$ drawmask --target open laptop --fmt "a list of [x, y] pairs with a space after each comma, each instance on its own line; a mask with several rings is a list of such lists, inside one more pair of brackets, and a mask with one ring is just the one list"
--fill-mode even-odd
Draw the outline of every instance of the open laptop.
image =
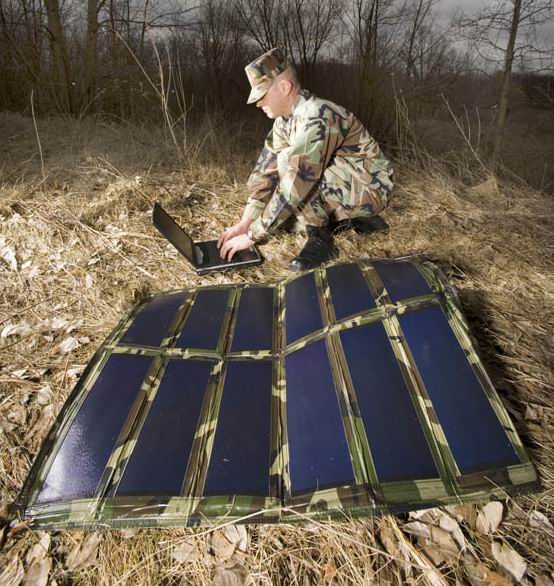
[[258, 265], [262, 262], [262, 258], [255, 245], [250, 249], [236, 252], [231, 261], [222, 260], [217, 247], [217, 240], [202, 241], [196, 242], [182, 229], [170, 215], [165, 212], [157, 201], [153, 207], [152, 223], [169, 242], [191, 263], [198, 274], [202, 274], [213, 271], [219, 271], [234, 268]]

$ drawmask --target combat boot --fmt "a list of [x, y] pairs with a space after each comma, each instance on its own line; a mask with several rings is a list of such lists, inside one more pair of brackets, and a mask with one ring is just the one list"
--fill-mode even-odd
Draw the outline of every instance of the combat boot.
[[298, 272], [314, 268], [336, 256], [336, 250], [333, 243], [333, 238], [327, 227], [317, 227], [308, 225], [306, 228], [308, 238], [300, 253], [289, 264], [289, 268], [294, 271]]
[[338, 234], [351, 229], [354, 229], [356, 233], [361, 234], [369, 233], [388, 230], [389, 226], [381, 216], [378, 215], [370, 217], [359, 217], [350, 219], [340, 220], [333, 225], [331, 229], [332, 234]]

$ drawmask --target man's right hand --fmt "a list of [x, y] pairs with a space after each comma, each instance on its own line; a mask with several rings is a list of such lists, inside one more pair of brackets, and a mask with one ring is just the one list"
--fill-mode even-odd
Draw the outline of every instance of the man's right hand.
[[219, 248], [229, 240], [234, 237], [239, 236], [246, 233], [252, 221], [243, 219], [238, 223], [233, 226], [228, 228], [220, 235], [218, 239], [217, 246]]

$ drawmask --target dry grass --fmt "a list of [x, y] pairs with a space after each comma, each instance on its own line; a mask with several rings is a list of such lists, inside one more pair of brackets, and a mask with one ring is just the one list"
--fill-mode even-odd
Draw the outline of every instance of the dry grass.
[[[342, 259], [418, 255], [435, 260], [444, 268], [457, 288], [485, 363], [535, 461], [544, 484], [543, 493], [507, 500], [500, 526], [490, 534], [475, 522], [481, 507], [468, 506], [431, 511], [406, 518], [395, 517], [293, 526], [247, 526], [246, 534], [226, 529], [113, 531], [102, 535], [58, 532], [51, 535], [31, 531], [22, 523], [0, 529], [0, 583], [16, 585], [26, 576], [27, 583], [90, 584], [399, 584], [505, 584], [515, 580], [492, 552], [504, 543], [521, 555], [527, 564], [522, 583], [551, 584], [554, 563], [554, 504], [554, 411], [551, 400], [554, 347], [553, 202], [537, 193], [483, 177], [472, 185], [457, 183], [438, 170], [422, 172], [399, 167], [397, 196], [387, 215], [391, 232], [367, 237], [346, 233], [336, 238]], [[262, 247], [266, 262], [256, 270], [198, 277], [150, 227], [149, 211], [154, 200], [159, 200], [198, 236], [214, 236], [240, 216], [244, 198], [244, 182], [256, 153], [212, 152], [219, 140], [215, 131], [203, 135], [180, 168], [162, 131], [88, 121], [46, 120], [37, 124], [44, 158], [44, 175], [32, 120], [4, 113], [0, 115], [0, 328], [6, 335], [0, 339], [0, 501], [13, 501], [52, 422], [89, 358], [125, 311], [150, 292], [224, 282], [275, 281], [287, 275], [286, 263], [301, 247], [303, 236], [281, 233]]]

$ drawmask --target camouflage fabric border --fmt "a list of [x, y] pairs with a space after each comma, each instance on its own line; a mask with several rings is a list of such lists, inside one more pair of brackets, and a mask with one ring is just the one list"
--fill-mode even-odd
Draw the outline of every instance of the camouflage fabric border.
[[[323, 327], [286, 346], [286, 285], [301, 276], [295, 276], [273, 285], [216, 286], [176, 292], [183, 294], [183, 299], [160, 345], [155, 347], [121, 343], [126, 333], [148, 300], [133, 309], [120, 322], [95, 354], [53, 425], [31, 469], [13, 511], [32, 522], [35, 527], [52, 528], [164, 527], [212, 525], [216, 522], [299, 522], [307, 518], [327, 519], [372, 515], [464, 502], [486, 501], [539, 488], [536, 472], [514, 427], [477, 354], [474, 341], [462, 313], [456, 293], [440, 270], [430, 262], [412, 262], [431, 288], [431, 293], [393, 303], [375, 267], [369, 259], [357, 263], [376, 302], [374, 308], [337, 320], [325, 267], [313, 270]], [[431, 306], [440, 307], [495, 413], [522, 463], [480, 473], [461, 475], [402, 331], [399, 316]], [[339, 332], [377, 322], [381, 323], [387, 335], [439, 473], [436, 479], [393, 482], [379, 482]], [[319, 340], [324, 339], [355, 478], [353, 485], [291, 495], [286, 406], [287, 395], [285, 357]], [[64, 437], [111, 354], [152, 356], [152, 363], [122, 427], [93, 498], [38, 505], [36, 500]], [[153, 496], [117, 497], [117, 489], [170, 360], [187, 360], [191, 358], [212, 363], [211, 371], [180, 495], [176, 497]], [[232, 361], [266, 360], [272, 363], [270, 463], [268, 496], [228, 495], [206, 497], [202, 495], [212, 450], [227, 368]], [[242, 293], [248, 287], [269, 287], [274, 289], [272, 349], [230, 352]], [[174, 347], [201, 290], [230, 290], [216, 350]]]

